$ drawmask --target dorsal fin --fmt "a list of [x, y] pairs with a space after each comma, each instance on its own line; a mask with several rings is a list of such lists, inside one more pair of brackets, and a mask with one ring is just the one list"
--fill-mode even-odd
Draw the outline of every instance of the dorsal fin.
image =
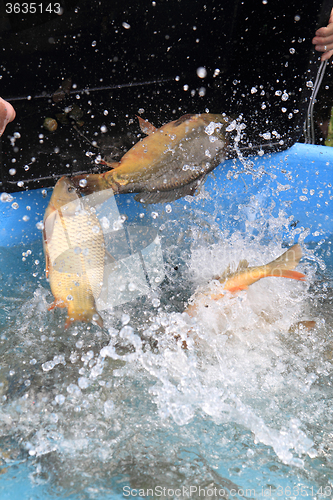
[[238, 272], [245, 269], [249, 267], [249, 264], [247, 260], [245, 259], [244, 259], [240, 261], [235, 272]]
[[158, 129], [148, 121], [141, 118], [140, 116], [136, 115], [138, 119], [140, 127], [141, 130], [144, 134], [149, 135], [153, 133]]
[[194, 114], [189, 113], [182, 116], [174, 122], [174, 126], [176, 127], [180, 125], [184, 122], [191, 119], [191, 118], [195, 116], [195, 114]]
[[225, 270], [222, 274], [222, 275], [214, 277], [213, 279], [219, 280], [220, 282], [224, 282], [226, 279], [232, 275], [236, 274], [236, 273], [248, 268], [249, 265], [246, 259], [240, 261], [236, 269], [236, 270], [232, 270], [232, 268], [234, 269], [234, 265], [229, 264]]

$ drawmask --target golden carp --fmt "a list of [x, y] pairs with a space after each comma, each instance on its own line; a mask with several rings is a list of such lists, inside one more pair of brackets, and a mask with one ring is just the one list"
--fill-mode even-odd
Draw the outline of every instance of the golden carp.
[[[207, 114], [185, 115], [177, 120], [168, 123], [158, 129], [140, 118], [139, 120], [142, 131], [149, 135], [134, 145], [121, 159], [118, 163], [112, 164], [112, 169], [104, 173], [83, 175], [73, 177], [72, 182], [81, 193], [86, 194], [111, 188], [115, 194], [128, 193], [140, 193], [134, 199], [144, 203], [155, 203], [171, 201], [186, 195], [192, 195], [203, 180], [206, 174], [216, 167], [226, 157], [227, 141], [225, 135], [229, 123], [229, 119], [219, 114]], [[85, 187], [81, 187], [82, 179], [86, 181]]]
[[236, 271], [232, 273], [227, 269], [221, 277], [216, 278], [217, 282], [215, 287], [212, 287], [208, 290], [199, 290], [191, 297], [185, 310], [186, 313], [192, 316], [196, 313], [200, 305], [207, 307], [210, 300], [218, 300], [222, 298], [227, 291], [234, 293], [242, 290], [246, 290], [250, 285], [263, 278], [268, 277], [280, 277], [289, 278], [302, 281], [305, 281], [305, 275], [297, 271], [293, 270], [298, 264], [302, 256], [302, 251], [299, 244], [295, 244], [279, 257], [268, 264], [256, 267], [248, 267], [247, 261], [241, 261]]
[[99, 221], [92, 208], [85, 204], [78, 195], [74, 186], [68, 178], [62, 177], [55, 186], [48, 206], [44, 216], [43, 243], [46, 262], [46, 275], [49, 279], [50, 287], [55, 299], [49, 310], [58, 307], [67, 307], [66, 329], [73, 321], [89, 321], [93, 320], [102, 327], [103, 323], [101, 316], [96, 311], [95, 300], [99, 295], [103, 284], [104, 262], [105, 253], [103, 233]]

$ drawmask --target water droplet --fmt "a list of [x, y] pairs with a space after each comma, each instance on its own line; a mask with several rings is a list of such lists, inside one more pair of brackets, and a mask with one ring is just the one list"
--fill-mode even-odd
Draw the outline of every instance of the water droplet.
[[22, 218], [24, 222], [25, 220], [25, 222], [29, 221], [30, 217], [26, 215], [25, 214]]
[[36, 228], [39, 230], [43, 230], [44, 228], [44, 226], [43, 221], [40, 221], [36, 223]]
[[130, 27], [131, 27], [129, 23], [125, 22], [123, 22], [122, 25], [125, 29], [130, 29]]
[[289, 51], [292, 55], [293, 54], [296, 52], [294, 48], [290, 48]]
[[0, 198], [1, 202], [11, 202], [13, 200], [13, 196], [9, 194], [4, 192], [5, 193], [1, 193]]
[[12, 177], [13, 176], [16, 174], [16, 169], [15, 168], [11, 168], [10, 170], [9, 168], [9, 173]]
[[196, 71], [198, 77], [202, 79], [206, 77], [207, 75], [207, 71], [205, 67], [198, 67]]
[[75, 300], [74, 299], [72, 295], [68, 295], [66, 298], [66, 300], [71, 301]]
[[97, 41], [95, 40], [91, 43], [92, 47], [95, 47], [97, 45]]
[[301, 18], [300, 15], [296, 15], [295, 14], [294, 19], [297, 23], [300, 19]]
[[103, 125], [100, 127], [101, 133], [106, 133], [107, 131], [107, 127], [104, 125]]
[[155, 297], [152, 301], [152, 303], [153, 307], [157, 307], [155, 308], [159, 307], [160, 303], [160, 299], [156, 298]]
[[19, 208], [19, 204], [16, 202], [15, 202], [11, 205], [14, 210], [15, 208], [15, 210]]
[[79, 182], [80, 187], [82, 187], [82, 188], [86, 186], [87, 184], [87, 180], [85, 179], [81, 179]]
[[130, 320], [130, 316], [128, 314], [124, 313], [123, 315], [122, 313], [121, 322], [123, 326], [128, 324]]
[[166, 213], [170, 213], [172, 212], [172, 208], [171, 205], [167, 204], [165, 207], [165, 209]]
[[90, 380], [85, 377], [79, 377], [78, 381], [78, 385], [81, 389], [85, 389], [86, 388], [90, 385]]

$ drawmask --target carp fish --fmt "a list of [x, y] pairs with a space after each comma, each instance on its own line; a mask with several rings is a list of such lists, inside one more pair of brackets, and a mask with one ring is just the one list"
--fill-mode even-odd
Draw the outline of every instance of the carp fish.
[[[188, 114], [159, 128], [139, 118], [141, 129], [148, 136], [138, 142], [128, 151], [124, 155], [118, 163], [112, 163], [112, 170], [99, 174], [78, 175], [72, 178], [72, 182], [81, 193], [87, 194], [111, 188], [115, 194], [130, 193], [138, 193], [134, 199], [143, 203], [150, 203], [169, 202], [187, 195], [193, 195], [207, 173], [214, 169], [225, 158], [228, 142], [226, 138], [226, 130], [229, 124], [228, 118], [218, 114], [205, 113], [192, 115]], [[85, 186], [81, 187], [83, 178]]]
[[271, 262], [265, 265], [254, 267], [248, 267], [248, 261], [241, 261], [236, 271], [232, 273], [229, 268], [224, 272], [222, 276], [215, 278], [216, 282], [212, 282], [213, 286], [209, 286], [195, 292], [193, 296], [189, 299], [185, 312], [190, 316], [194, 316], [200, 306], [209, 307], [209, 301], [214, 300], [218, 300], [225, 296], [225, 292], [235, 293], [242, 290], [246, 290], [250, 285], [265, 277], [280, 277], [289, 278], [301, 281], [305, 281], [305, 274], [293, 270], [298, 264], [302, 256], [302, 251], [299, 244], [295, 244], [279, 257]]
[[103, 326], [103, 320], [96, 310], [95, 300], [100, 294], [103, 282], [105, 249], [102, 229], [93, 207], [89, 207], [77, 193], [73, 183], [66, 177], [62, 177], [55, 186], [48, 206], [44, 216], [43, 242], [46, 265], [46, 274], [55, 300], [49, 309], [67, 307], [67, 316], [65, 328], [75, 321], [95, 321], [98, 325]]

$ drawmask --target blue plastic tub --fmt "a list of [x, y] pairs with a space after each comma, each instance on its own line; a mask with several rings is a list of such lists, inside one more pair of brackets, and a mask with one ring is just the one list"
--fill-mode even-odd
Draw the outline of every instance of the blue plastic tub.
[[[161, 249], [154, 262], [163, 268], [163, 281], [145, 265], [151, 288], [103, 311], [105, 324], [103, 331], [95, 325], [77, 324], [64, 331], [64, 311], [48, 312], [52, 297], [45, 277], [41, 238], [43, 216], [52, 190], [48, 189], [1, 195], [0, 242], [1, 303], [0, 326], [1, 367], [0, 372], [0, 455], [1, 459], [0, 498], [6, 500], [96, 499], [101, 500], [141, 497], [150, 498], [298, 498], [329, 498], [333, 496], [331, 430], [332, 317], [330, 284], [333, 186], [333, 149], [324, 147], [296, 144], [285, 152], [227, 161], [209, 174], [198, 195], [166, 204], [143, 206], [132, 195], [116, 196], [117, 209], [131, 238], [133, 228], [150, 227], [154, 249]], [[301, 269], [308, 277], [307, 284], [272, 278], [262, 280], [236, 298], [193, 320], [182, 314], [185, 302], [197, 286], [232, 262], [246, 258], [251, 265], [264, 264], [284, 251], [284, 247], [299, 241], [305, 251]], [[149, 257], [148, 245], [140, 250], [144, 259]], [[130, 284], [115, 280], [113, 288]], [[187, 349], [181, 343], [188, 334]], [[310, 329], [305, 322], [311, 321], [316, 324]]]

